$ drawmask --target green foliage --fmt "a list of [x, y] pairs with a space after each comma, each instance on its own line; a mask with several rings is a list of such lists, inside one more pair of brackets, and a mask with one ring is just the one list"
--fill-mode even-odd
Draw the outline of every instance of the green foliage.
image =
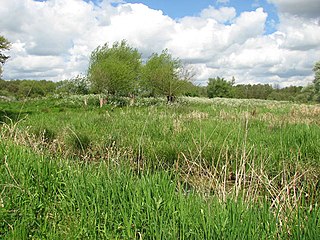
[[89, 94], [90, 90], [90, 84], [86, 76], [77, 75], [76, 77], [69, 80], [67, 80], [61, 81], [57, 83], [57, 87], [56, 92], [58, 93], [75, 94], [79, 94], [84, 95]]
[[314, 67], [313, 70], [315, 74], [315, 77], [313, 83], [314, 83], [315, 95], [317, 101], [320, 102], [320, 62], [317, 62]]
[[232, 87], [234, 83], [232, 81], [230, 82], [224, 79], [224, 78], [217, 77], [215, 78], [209, 78], [209, 80], [207, 88], [207, 93], [209, 98], [220, 97], [228, 98], [233, 97], [233, 94]]
[[89, 65], [88, 74], [88, 79], [91, 83], [93, 91], [99, 93], [104, 93], [128, 96], [129, 95], [135, 93], [137, 89], [138, 79], [140, 74], [141, 62], [141, 54], [137, 50], [129, 46], [126, 41], [124, 41], [114, 43], [110, 49], [107, 44], [100, 46], [92, 52]]
[[192, 83], [193, 82], [188, 81], [185, 81], [181, 82], [181, 91], [184, 96], [195, 97], [206, 97], [207, 95], [206, 91], [206, 87], [201, 86], [197, 86]]
[[245, 85], [238, 85], [234, 86], [235, 97], [237, 98], [250, 99], [254, 98], [255, 99], [268, 99], [270, 94], [275, 91], [279, 91], [279, 89], [273, 89], [271, 85], [267, 84], [258, 84], [254, 85], [249, 84]]
[[272, 89], [272, 91], [267, 97], [267, 99], [281, 101], [296, 101], [301, 101], [301, 99], [299, 100], [298, 97], [300, 95], [303, 88], [303, 87], [294, 86], [290, 86], [290, 87], [281, 88], [277, 89]]
[[0, 95], [11, 97], [14, 97], [19, 99], [28, 98], [42, 97], [50, 95], [54, 93], [56, 89], [56, 83], [52, 82], [53, 81], [39, 80], [41, 81], [35, 80], [12, 80], [10, 81], [0, 80]]
[[1, 79], [1, 75], [3, 70], [2, 71], [2, 66], [6, 61], [6, 60], [10, 57], [6, 55], [1, 51], [7, 50], [11, 49], [10, 48], [11, 43], [4, 37], [0, 35], [0, 77]]
[[168, 100], [180, 93], [185, 85], [186, 79], [181, 78], [181, 71], [183, 67], [181, 61], [172, 57], [168, 50], [164, 50], [161, 54], [154, 53], [148, 60], [143, 68], [142, 77], [142, 91], [147, 92], [151, 96], [164, 95], [169, 97]]

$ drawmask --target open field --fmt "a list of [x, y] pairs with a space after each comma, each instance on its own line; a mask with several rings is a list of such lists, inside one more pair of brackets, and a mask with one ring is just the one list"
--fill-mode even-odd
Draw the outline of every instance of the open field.
[[99, 109], [97, 96], [87, 96], [89, 105], [84, 107], [82, 96], [42, 100], [31, 100], [23, 102], [0, 102], [1, 137], [0, 150], [0, 238], [17, 239], [31, 238], [38, 239], [85, 238], [130, 239], [315, 239], [320, 235], [319, 211], [320, 169], [320, 105], [301, 105], [283, 102], [250, 100], [183, 98], [176, 103], [168, 105], [160, 99], [139, 99], [131, 106], [128, 99], [111, 99], [109, 104]]

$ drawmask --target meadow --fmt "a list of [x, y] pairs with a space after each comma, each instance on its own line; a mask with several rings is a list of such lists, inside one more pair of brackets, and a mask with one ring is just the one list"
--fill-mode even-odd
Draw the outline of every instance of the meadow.
[[[316, 239], [320, 234], [319, 211], [320, 170], [320, 106], [261, 100], [213, 99], [197, 98], [180, 98], [174, 103], [168, 105], [164, 99], [138, 99], [133, 103], [127, 98], [110, 98], [108, 103], [100, 109], [97, 95], [56, 97], [15, 102], [0, 102], [0, 160], [0, 239], [226, 239]], [[85, 97], [89, 105], [83, 104]]]

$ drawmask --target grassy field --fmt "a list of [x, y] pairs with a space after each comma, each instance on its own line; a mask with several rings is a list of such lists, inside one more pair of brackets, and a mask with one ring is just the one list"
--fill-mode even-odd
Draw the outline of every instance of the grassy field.
[[74, 96], [66, 98], [57, 98], [19, 102], [0, 102], [0, 138], [0, 238], [9, 239], [231, 239], [316, 239], [320, 234], [319, 211], [320, 169], [320, 105], [300, 105], [284, 102], [251, 100], [183, 98], [170, 106], [160, 99], [139, 99], [131, 106], [128, 99], [111, 99], [105, 107], [99, 109], [97, 96], [87, 96], [89, 106], [83, 106], [83, 97]]

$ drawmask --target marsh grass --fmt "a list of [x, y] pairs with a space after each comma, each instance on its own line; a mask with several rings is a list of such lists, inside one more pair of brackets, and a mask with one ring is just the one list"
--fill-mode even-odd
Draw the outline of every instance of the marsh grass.
[[34, 133], [35, 137], [40, 138], [40, 140], [48, 143], [53, 142], [56, 138], [56, 132], [46, 127], [38, 127], [34, 129], [33, 130], [33, 135]]
[[74, 239], [82, 238], [115, 239], [121, 238], [128, 239], [237, 239], [241, 238], [252, 239], [285, 239], [289, 238], [314, 239], [319, 233], [318, 223], [319, 209], [305, 209], [301, 205], [294, 211], [282, 217], [283, 210], [273, 206], [265, 198], [258, 202], [244, 201], [240, 198], [228, 198], [223, 201], [213, 195], [206, 196], [191, 190], [184, 189], [179, 185], [180, 179], [174, 172], [160, 171], [153, 173], [146, 171], [142, 174], [137, 174], [123, 161], [120, 166], [117, 161], [102, 162], [86, 164], [62, 159], [52, 159], [32, 153], [30, 150], [7, 143], [0, 145], [2, 162], [1, 167], [1, 215], [1, 228], [0, 237], [10, 239], [39, 238], [62, 239], [60, 238]]
[[[133, 239], [314, 239], [319, 235], [319, 199], [320, 181], [319, 177], [320, 131], [318, 123], [317, 106], [304, 106], [268, 101], [245, 101], [218, 99], [212, 100], [192, 98], [185, 98], [174, 104], [145, 104], [130, 106], [107, 105], [103, 108], [76, 106], [64, 99], [64, 112], [59, 111], [61, 104], [52, 103], [48, 111], [41, 111], [43, 104], [24, 102], [29, 116], [18, 121], [8, 120], [2, 124], [0, 132], [1, 174], [0, 216], [3, 216], [0, 237], [11, 239], [29, 238], [72, 239], [78, 238]], [[12, 104], [11, 111], [22, 109]], [[55, 133], [46, 137], [46, 131]]]
[[71, 150], [82, 154], [85, 153], [90, 146], [91, 142], [90, 138], [85, 134], [79, 132], [77, 133], [71, 129], [69, 129], [70, 133], [69, 134], [66, 138], [66, 142], [67, 146], [70, 146]]

